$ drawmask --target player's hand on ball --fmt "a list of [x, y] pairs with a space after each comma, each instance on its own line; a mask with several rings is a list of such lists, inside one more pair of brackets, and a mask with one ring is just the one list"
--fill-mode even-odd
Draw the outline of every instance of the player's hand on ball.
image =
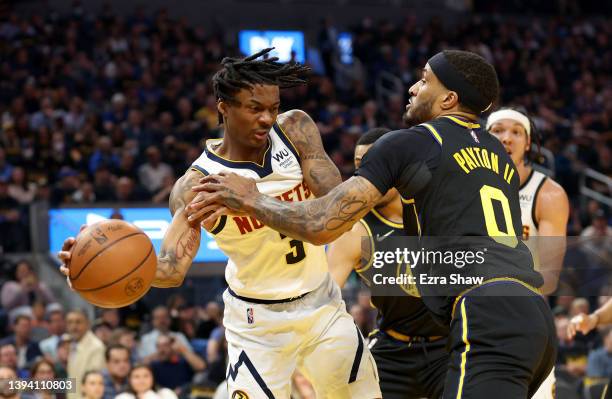
[[598, 320], [597, 316], [582, 313], [572, 318], [569, 324], [567, 333], [569, 338], [574, 338], [577, 332], [580, 332], [585, 335], [587, 334], [597, 326]]
[[250, 214], [254, 209], [254, 205], [258, 196], [261, 195], [258, 190], [254, 179], [243, 177], [234, 173], [221, 172], [220, 174], [206, 176], [200, 179], [200, 184], [193, 187], [192, 190], [199, 193], [187, 207], [190, 222], [203, 218], [203, 223], [214, 222], [219, 217], [225, 214]]
[[[72, 285], [69, 276], [69, 265], [71, 257], [71, 251], [77, 240], [73, 237], [68, 237], [63, 243], [61, 251], [58, 252], [57, 257], [63, 262], [60, 266], [60, 272], [65, 275], [68, 286], [72, 289]], [[79, 232], [85, 229], [88, 225], [82, 225]]]

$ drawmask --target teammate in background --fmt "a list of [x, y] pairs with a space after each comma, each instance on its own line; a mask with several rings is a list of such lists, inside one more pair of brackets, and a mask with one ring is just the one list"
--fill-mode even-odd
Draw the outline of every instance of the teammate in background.
[[[523, 229], [523, 238], [533, 254], [535, 269], [541, 273], [544, 279], [544, 284], [540, 290], [545, 294], [551, 294], [556, 290], [566, 248], [565, 241], [567, 224], [569, 216], [569, 203], [567, 195], [560, 185], [542, 173], [533, 168], [529, 160], [533, 131], [531, 123], [527, 116], [518, 111], [506, 108], [492, 113], [487, 120], [486, 126], [487, 130], [501, 141], [506, 151], [513, 161], [518, 171], [520, 185], [519, 196]], [[532, 399], [553, 399], [555, 395], [555, 376], [553, 368]], [[533, 241], [536, 236], [540, 238]]]
[[[299, 369], [312, 383], [319, 398], [355, 398], [372, 399], [381, 397], [374, 362], [341, 298], [340, 290], [329, 275], [324, 247], [302, 242], [278, 233], [254, 218], [243, 216], [223, 216], [204, 226], [229, 258], [225, 273], [229, 287], [223, 295], [225, 304], [224, 322], [229, 355], [228, 390], [232, 398], [289, 398], [293, 371]], [[324, 195], [341, 182], [340, 172], [324, 151], [318, 127], [307, 114], [298, 109], [279, 114], [280, 100], [279, 89], [305, 84], [303, 77], [309, 70], [302, 65], [277, 63], [277, 58], [257, 59], [270, 53], [270, 47], [244, 59], [226, 58], [222, 61], [223, 68], [213, 76], [213, 86], [225, 138], [206, 142], [204, 152], [175, 184], [170, 197], [170, 209], [174, 217], [162, 244], [154, 287], [180, 286], [200, 245], [200, 225], [190, 225], [184, 208], [197, 196], [192, 189], [201, 177], [213, 173], [232, 171], [255, 180], [261, 192], [284, 201], [300, 201]], [[65, 250], [60, 257], [67, 262], [70, 254]], [[66, 249], [74, 241], [66, 241]]]
[[568, 326], [568, 338], [573, 339], [578, 331], [585, 335], [587, 334], [598, 326], [612, 324], [612, 299], [609, 299], [605, 304], [589, 315], [582, 313], [577, 315], [572, 318]]
[[[442, 393], [448, 362], [448, 354], [445, 347], [448, 329], [436, 323], [423, 303], [409, 287], [401, 287], [407, 291], [396, 295], [388, 291], [383, 295], [376, 295], [376, 289], [372, 293], [371, 302], [378, 310], [378, 328], [370, 336], [370, 348], [378, 369], [381, 391], [384, 399], [406, 399], [439, 398]], [[328, 249], [328, 261], [331, 275], [341, 288], [353, 269], [372, 288], [373, 274], [385, 270], [372, 268], [372, 254], [376, 251], [393, 251], [398, 244], [392, 240], [405, 235], [405, 231], [402, 216], [402, 205], [399, 192], [394, 187], [381, 198], [377, 205], [347, 232], [331, 244]], [[362, 135], [357, 142], [354, 157], [355, 167], [359, 168], [362, 159], [374, 142], [390, 130], [383, 128], [374, 128]], [[410, 213], [405, 217], [412, 222], [413, 236], [419, 234], [415, 213]], [[362, 248], [367, 236], [369, 243], [369, 248]], [[398, 271], [404, 272], [400, 265], [400, 270], [390, 270], [393, 276]]]
[[[543, 275], [544, 281], [541, 291], [545, 294], [552, 294], [557, 288], [559, 274], [561, 270], [566, 249], [566, 241], [567, 225], [569, 217], [569, 201], [564, 189], [556, 182], [541, 172], [534, 169], [529, 159], [532, 140], [533, 128], [527, 116], [520, 112], [512, 109], [501, 109], [491, 114], [486, 123], [487, 130], [501, 141], [506, 151], [512, 159], [518, 171], [520, 184], [519, 193], [523, 231], [523, 237], [534, 256], [535, 268]], [[555, 239], [541, 238], [534, 241], [529, 238], [536, 237], [560, 237]]]
[[[612, 324], [612, 299], [609, 299], [605, 304], [590, 314], [581, 313], [573, 317], [568, 324], [567, 333], [569, 338], [572, 339], [576, 336], [577, 332], [579, 332], [586, 335], [598, 326], [602, 326]], [[612, 398], [609, 387], [612, 386], [612, 379], [610, 379], [604, 389], [604, 394], [602, 395], [602, 399], [608, 399]]]
[[397, 188], [402, 198], [404, 216], [416, 208], [422, 232], [419, 242], [425, 252], [449, 252], [453, 260], [464, 255], [467, 244], [473, 257], [486, 251], [485, 261], [469, 267], [457, 267], [456, 262], [432, 261], [413, 268], [418, 290], [425, 304], [438, 320], [450, 326], [449, 343], [450, 357], [443, 398], [479, 398], [516, 399], [533, 395], [552, 369], [556, 355], [555, 328], [550, 308], [537, 289], [543, 284], [542, 276], [533, 269], [533, 260], [528, 248], [516, 236], [521, 232], [518, 173], [501, 143], [477, 124], [478, 116], [490, 108], [497, 97], [499, 88], [496, 72], [482, 57], [466, 51], [444, 50], [431, 58], [425, 66], [422, 78], [410, 88], [411, 97], [404, 119], [411, 128], [390, 133], [376, 142], [363, 159], [355, 176], [336, 187], [322, 198], [290, 204], [259, 193], [255, 182], [233, 173], [205, 176], [194, 190], [202, 192], [186, 209], [192, 219], [204, 218], [209, 221], [229, 212], [246, 213], [284, 234], [319, 245], [331, 242], [347, 231], [370, 211], [391, 188]]

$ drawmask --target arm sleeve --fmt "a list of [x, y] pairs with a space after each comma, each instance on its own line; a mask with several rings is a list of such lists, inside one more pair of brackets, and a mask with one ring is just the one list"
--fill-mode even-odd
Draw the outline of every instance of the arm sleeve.
[[390, 189], [394, 187], [398, 189], [403, 197], [408, 198], [413, 197], [427, 185], [431, 179], [433, 172], [438, 165], [441, 152], [440, 144], [422, 127], [415, 127], [405, 130], [400, 130], [388, 133], [375, 142], [363, 158], [360, 168], [354, 173], [370, 181], [383, 195]]

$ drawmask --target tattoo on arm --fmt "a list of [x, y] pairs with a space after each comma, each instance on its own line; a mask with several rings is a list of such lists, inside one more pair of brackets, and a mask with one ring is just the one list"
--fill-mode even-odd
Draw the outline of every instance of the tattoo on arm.
[[195, 194], [190, 189], [197, 184], [200, 177], [197, 172], [188, 172], [177, 180], [172, 189], [169, 199], [169, 207], [172, 215], [174, 215], [176, 211], [184, 209], [187, 204]]
[[193, 228], [189, 228], [187, 231], [182, 233], [176, 245], [176, 250], [175, 252], [177, 260], [182, 260], [186, 255], [193, 259], [193, 256], [197, 250], [199, 243], [199, 234], [197, 230]]
[[300, 202], [282, 202], [268, 196], [258, 196], [255, 205], [255, 217], [265, 224], [278, 231], [291, 237], [321, 245], [333, 241], [367, 213], [377, 202], [382, 196], [373, 185], [363, 177], [353, 177], [333, 190], [322, 198]]
[[305, 178], [310, 187], [316, 196], [322, 196], [326, 194], [342, 182], [340, 173], [333, 162], [326, 153], [324, 149], [319, 131], [314, 121], [305, 112], [298, 110], [291, 110], [279, 116], [279, 122], [299, 151]]
[[156, 274], [153, 285], [162, 288], [179, 286], [183, 280], [199, 247], [200, 239], [200, 233], [199, 226], [194, 228], [190, 226], [183, 211], [186, 206], [196, 194], [191, 191], [192, 186], [197, 184], [199, 176], [196, 172], [189, 172], [175, 182], [169, 201], [170, 210], [173, 216], [173, 220], [164, 237], [158, 257]]
[[169, 279], [174, 279], [181, 276], [178, 270], [178, 264], [176, 255], [174, 250], [161, 248], [160, 253], [158, 257], [158, 263], [157, 274], [160, 276], [156, 278]]

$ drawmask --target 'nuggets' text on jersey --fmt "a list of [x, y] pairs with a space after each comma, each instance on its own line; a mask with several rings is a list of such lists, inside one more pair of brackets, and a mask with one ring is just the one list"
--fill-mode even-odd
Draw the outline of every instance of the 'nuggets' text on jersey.
[[[258, 299], [275, 300], [295, 297], [311, 291], [320, 286], [327, 274], [327, 265], [324, 247], [317, 246], [287, 237], [268, 227], [255, 218], [240, 216], [221, 216], [210, 231], [219, 247], [229, 258], [225, 274], [226, 280], [233, 291], [241, 296]], [[220, 144], [220, 140], [208, 140], [203, 154], [193, 163], [192, 168], [204, 174], [215, 174], [225, 171], [230, 171], [256, 180], [257, 188], [261, 193], [286, 201], [300, 201], [315, 197], [304, 181], [298, 151], [277, 123], [269, 132], [268, 148], [265, 153], [263, 162], [235, 161], [224, 158], [215, 153], [215, 148]]]

